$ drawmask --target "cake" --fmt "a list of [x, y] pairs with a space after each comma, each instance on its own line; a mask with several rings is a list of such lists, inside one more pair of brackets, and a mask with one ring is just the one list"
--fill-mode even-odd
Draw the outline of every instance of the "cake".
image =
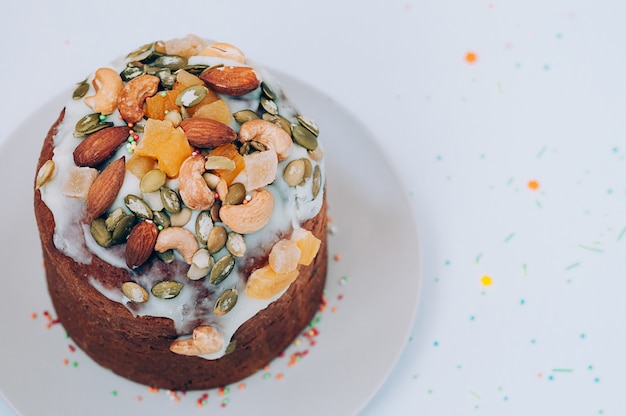
[[316, 123], [298, 112], [275, 78], [233, 45], [191, 36], [147, 44], [96, 70], [75, 87], [43, 142], [34, 183], [34, 211], [40, 235], [47, 285], [56, 313], [71, 339], [98, 364], [130, 380], [157, 388], [182, 391], [214, 388], [232, 383], [253, 374], [279, 355], [312, 320], [322, 299], [327, 267], [326, 206], [324, 158]]

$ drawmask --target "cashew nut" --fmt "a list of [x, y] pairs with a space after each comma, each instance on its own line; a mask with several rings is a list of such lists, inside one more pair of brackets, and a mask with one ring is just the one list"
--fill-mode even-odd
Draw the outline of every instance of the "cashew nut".
[[214, 202], [214, 194], [207, 184], [202, 175], [205, 171], [205, 157], [197, 154], [186, 158], [181, 165], [179, 172], [179, 191], [181, 198], [186, 206], [194, 210], [205, 210], [211, 207]]
[[264, 227], [269, 221], [273, 212], [274, 202], [272, 194], [268, 191], [263, 189], [253, 191], [252, 197], [247, 204], [231, 205], [223, 205], [220, 209], [219, 214], [222, 221], [227, 226], [233, 231], [240, 234], [248, 234], [258, 231]]
[[92, 83], [95, 89], [96, 93], [95, 95], [86, 97], [83, 102], [97, 113], [108, 114], [106, 115], [113, 113], [117, 107], [118, 99], [123, 88], [124, 87], [123, 82], [119, 74], [111, 68], [99, 68], [95, 73]]
[[170, 345], [170, 351], [183, 355], [195, 356], [205, 354], [210, 354], [218, 352], [223, 348], [224, 342], [223, 336], [214, 328], [208, 325], [203, 325], [195, 328], [191, 339], [173, 341]]
[[246, 122], [241, 125], [239, 133], [239, 141], [244, 142], [250, 140], [255, 140], [271, 148], [276, 152], [279, 161], [284, 160], [289, 157], [291, 151], [292, 141], [290, 134], [279, 126], [269, 121], [261, 119], [254, 119]]
[[232, 60], [243, 64], [246, 60], [244, 53], [238, 48], [233, 45], [228, 43], [216, 42], [206, 47], [199, 55], [204, 56], [211, 56], [224, 58]]
[[159, 232], [155, 246], [155, 251], [162, 253], [170, 249], [174, 249], [179, 252], [187, 264], [192, 264], [194, 255], [199, 249], [199, 245], [195, 236], [192, 232], [187, 229], [180, 227], [168, 227]]
[[160, 80], [157, 76], [144, 74], [129, 81], [121, 91], [117, 107], [123, 119], [129, 122], [135, 123], [141, 121], [144, 115], [143, 105], [146, 98], [153, 96], [158, 90]]

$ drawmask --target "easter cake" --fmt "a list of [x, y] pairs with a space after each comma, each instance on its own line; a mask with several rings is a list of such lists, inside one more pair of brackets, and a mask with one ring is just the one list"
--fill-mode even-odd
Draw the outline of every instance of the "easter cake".
[[42, 145], [35, 180], [34, 209], [40, 235], [48, 289], [58, 317], [73, 341], [97, 363], [128, 379], [157, 388], [185, 391], [223, 386], [249, 376], [280, 354], [309, 323], [319, 307], [325, 282], [327, 265], [326, 208], [324, 159], [317, 124], [299, 113], [272, 75], [248, 59], [238, 47], [189, 35], [182, 38], [150, 43], [94, 71], [73, 90]]

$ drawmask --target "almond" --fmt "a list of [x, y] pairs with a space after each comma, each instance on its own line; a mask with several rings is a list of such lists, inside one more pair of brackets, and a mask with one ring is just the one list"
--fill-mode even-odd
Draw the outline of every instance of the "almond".
[[253, 68], [244, 66], [223, 66], [210, 69], [199, 77], [208, 84], [214, 91], [231, 96], [239, 96], [244, 95], [254, 90], [259, 87], [260, 82]]
[[96, 167], [112, 156], [115, 151], [128, 139], [130, 128], [126, 126], [113, 126], [98, 131], [89, 136], [80, 143], [75, 149], [73, 153], [74, 162], [77, 166], [84, 167]]
[[87, 217], [90, 222], [104, 213], [114, 202], [123, 184], [125, 173], [125, 158], [121, 157], [108, 165], [97, 177], [93, 182], [87, 194], [86, 203]]
[[236, 132], [227, 125], [215, 120], [204, 118], [189, 118], [182, 120], [180, 125], [186, 136], [189, 143], [196, 147], [203, 148], [214, 148], [221, 145], [233, 142], [236, 138]]
[[127, 266], [131, 269], [136, 269], [145, 263], [149, 258], [154, 250], [156, 242], [159, 233], [156, 224], [149, 220], [144, 220], [134, 227], [131, 231], [127, 240], [125, 256]]

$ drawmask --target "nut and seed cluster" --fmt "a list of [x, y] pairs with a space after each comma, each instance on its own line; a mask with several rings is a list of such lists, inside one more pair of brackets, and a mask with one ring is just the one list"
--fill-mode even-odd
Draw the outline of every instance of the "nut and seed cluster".
[[[90, 81], [96, 93], [92, 94], [89, 79], [80, 82], [72, 94], [74, 100], [81, 100], [91, 110], [76, 123], [74, 133], [77, 143], [73, 153], [74, 166], [65, 175], [61, 190], [67, 198], [85, 199], [85, 217], [94, 240], [104, 249], [125, 244], [125, 262], [130, 271], [138, 271], [150, 261], [159, 261], [168, 264], [178, 260], [188, 264], [186, 276], [157, 282], [149, 289], [132, 280], [123, 283], [120, 288], [125, 297], [137, 304], [148, 302], [150, 298], [173, 299], [183, 291], [187, 282], [203, 280], [218, 289], [212, 313], [219, 318], [235, 309], [239, 294], [235, 287], [219, 288], [247, 252], [246, 235], [262, 230], [270, 221], [276, 201], [267, 187], [278, 180], [290, 187], [307, 187], [311, 201], [319, 197], [323, 182], [320, 162], [324, 154], [318, 143], [319, 128], [314, 122], [299, 114], [281, 114], [281, 92], [273, 90], [246, 61], [245, 55], [235, 46], [225, 43], [208, 43], [190, 34], [185, 38], [145, 45], [127, 55], [125, 68], [120, 72], [105, 67], [97, 70]], [[320, 241], [309, 230], [297, 229], [291, 235], [278, 241], [270, 250], [268, 264], [254, 271], [247, 281], [246, 296], [267, 300], [278, 294], [297, 278], [299, 265], [310, 265], [319, 249]], [[224, 342], [217, 328], [202, 324], [195, 329], [192, 338], [173, 342], [170, 350], [183, 355], [210, 354], [222, 350]], [[56, 177], [54, 160], [50, 160], [41, 167], [35, 180], [38, 189]], [[138, 178], [139, 192], [123, 194], [127, 172]], [[222, 58], [223, 63], [212, 65], [189, 64], [190, 56]], [[247, 103], [249, 108], [231, 112], [229, 102], [232, 98]], [[294, 146], [305, 148], [305, 157], [293, 157]]]

